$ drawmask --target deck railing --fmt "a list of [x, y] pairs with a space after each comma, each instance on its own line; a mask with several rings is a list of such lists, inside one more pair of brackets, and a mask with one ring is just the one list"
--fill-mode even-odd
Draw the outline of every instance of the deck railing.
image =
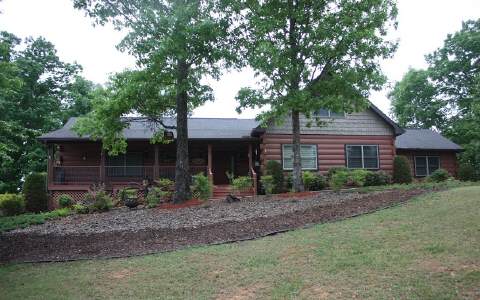
[[[62, 184], [71, 185], [78, 184], [80, 185], [101, 182], [101, 166], [58, 166], [53, 168], [53, 184]], [[126, 182], [140, 182], [144, 180], [154, 180], [154, 170], [155, 166], [149, 165], [145, 166], [104, 166], [105, 183]], [[158, 166], [158, 170], [159, 178], [167, 178], [173, 180], [175, 179], [175, 166]], [[190, 174], [193, 175], [200, 173], [207, 175], [207, 166], [190, 166]]]

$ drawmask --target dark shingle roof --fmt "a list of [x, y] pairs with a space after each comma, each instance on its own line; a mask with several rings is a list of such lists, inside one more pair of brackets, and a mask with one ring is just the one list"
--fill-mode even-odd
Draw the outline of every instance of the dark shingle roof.
[[428, 129], [406, 129], [405, 133], [397, 137], [396, 140], [395, 145], [397, 149], [426, 150], [444, 150], [459, 151], [463, 148], [454, 143], [440, 134], [432, 130]]
[[[251, 138], [252, 129], [258, 126], [258, 122], [253, 119], [217, 118], [188, 118], [188, 129], [189, 139], [247, 139]], [[75, 118], [70, 118], [63, 128], [50, 132], [39, 137], [39, 140], [47, 141], [50, 140], [88, 140], [88, 137], [80, 137], [71, 129], [77, 119]], [[154, 131], [149, 124], [143, 121], [131, 121], [130, 126], [123, 131], [125, 138], [129, 140], [147, 140], [151, 138]], [[175, 119], [171, 118], [167, 118], [163, 120], [168, 125], [175, 125]], [[173, 132], [176, 138], [176, 130], [168, 130]]]

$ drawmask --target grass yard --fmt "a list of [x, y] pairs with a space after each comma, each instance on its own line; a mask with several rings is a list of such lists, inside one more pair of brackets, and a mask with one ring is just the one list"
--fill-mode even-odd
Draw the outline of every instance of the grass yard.
[[405, 205], [336, 223], [326, 224], [248, 242], [195, 248], [168, 253], [123, 259], [97, 260], [57, 263], [8, 265], [0, 267], [0, 299], [129, 298], [171, 298], [220, 299], [228, 298], [243, 299], [259, 298], [274, 299], [337, 299], [365, 298], [380, 299], [480, 299], [480, 186], [458, 188], [421, 197]]

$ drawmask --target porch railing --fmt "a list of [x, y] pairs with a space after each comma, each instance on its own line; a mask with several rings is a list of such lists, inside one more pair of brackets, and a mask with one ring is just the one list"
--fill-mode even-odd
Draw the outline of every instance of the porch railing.
[[[53, 177], [52, 175], [53, 184], [78, 184], [80, 185], [101, 182], [101, 166], [58, 166], [53, 168]], [[143, 180], [154, 180], [154, 173], [155, 166], [150, 165], [148, 166], [104, 166], [106, 183], [125, 182], [139, 182]], [[158, 166], [158, 173], [160, 178], [167, 178], [173, 180], [175, 179], [175, 166]], [[207, 166], [190, 166], [190, 173], [192, 176], [199, 173], [207, 174]]]

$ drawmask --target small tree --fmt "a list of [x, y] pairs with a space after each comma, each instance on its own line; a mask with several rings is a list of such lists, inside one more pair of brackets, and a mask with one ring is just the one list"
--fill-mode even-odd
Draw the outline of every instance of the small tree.
[[265, 168], [265, 175], [271, 175], [273, 178], [273, 182], [274, 186], [272, 191], [274, 194], [283, 192], [284, 188], [284, 176], [281, 164], [277, 161], [271, 160], [267, 162]]
[[396, 183], [411, 183], [413, 179], [411, 170], [410, 165], [407, 158], [404, 156], [396, 156], [394, 159], [393, 181]]
[[37, 212], [46, 211], [48, 208], [48, 195], [46, 189], [46, 173], [32, 173], [27, 176], [23, 188], [23, 192], [25, 199], [25, 207], [27, 211], [32, 212]]

